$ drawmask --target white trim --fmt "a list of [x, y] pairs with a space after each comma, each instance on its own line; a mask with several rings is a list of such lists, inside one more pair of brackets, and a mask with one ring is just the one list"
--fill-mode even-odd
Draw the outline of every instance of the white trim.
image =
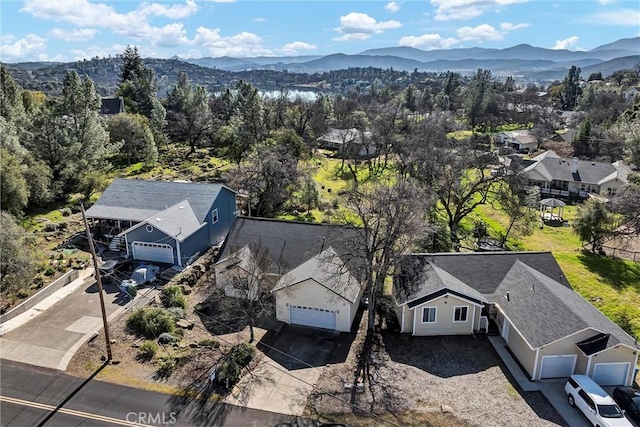
[[152, 225], [147, 223], [146, 227], [145, 225], [145, 229], [148, 233], [152, 233], [155, 230], [153, 226]]
[[[433, 324], [437, 323], [437, 306], [423, 306], [422, 309], [420, 316], [421, 316], [420, 319], [421, 324]], [[424, 313], [425, 309], [433, 309], [435, 310], [434, 321], [432, 322], [427, 321], [426, 323], [424, 320]]]
[[628, 381], [629, 374], [631, 367], [631, 363], [629, 362], [602, 362], [600, 363], [596, 363], [594, 364], [593, 375], [590, 377], [595, 380], [595, 376], [596, 370], [599, 365], [626, 365], [627, 371], [626, 369], [625, 380], [624, 386]]
[[471, 332], [473, 335], [474, 329], [475, 320], [476, 314], [476, 308], [474, 305], [473, 310], [473, 315], [471, 325]]
[[592, 327], [588, 327], [583, 329], [582, 329], [573, 333], [545, 344], [539, 347], [540, 348], [551, 345], [555, 343], [563, 340], [569, 337], [571, 337], [585, 331], [590, 330], [594, 331], [597, 333], [601, 333], [603, 332], [599, 331]]
[[212, 210], [211, 215], [211, 223], [212, 225], [217, 223], [219, 220], [219, 213], [218, 208], [216, 208]]
[[590, 375], [590, 371], [592, 360], [592, 355], [590, 356], [588, 356], [588, 360], [586, 369], [585, 374], [589, 376], [592, 376]]
[[[618, 343], [620, 344], [617, 344], [613, 347], [609, 347], [602, 350], [594, 353], [589, 356], [593, 356], [598, 355], [600, 354], [617, 347], [619, 346], [623, 346], [628, 348], [633, 351], [638, 351], [638, 349], [623, 343]], [[582, 350], [580, 350], [583, 354]]]
[[542, 356], [541, 360], [540, 369], [540, 373], [538, 374], [538, 378], [539, 380], [543, 379], [541, 377], [542, 371], [544, 364], [544, 359], [547, 358], [569, 357], [573, 357], [573, 361], [571, 374], [572, 376], [575, 371], [575, 367], [577, 362], [577, 354], [568, 354], [570, 355], [562, 354], [558, 354], [554, 355], [548, 355]]
[[[469, 307], [465, 305], [466, 306], [454, 306], [453, 314], [453, 318], [452, 322], [455, 323], [464, 323], [468, 322], [469, 312]], [[463, 309], [462, 308], [466, 309], [465, 314], [465, 320], [455, 320], [456, 316], [456, 310], [459, 308]]]
[[181, 251], [180, 246], [180, 242], [176, 240], [176, 245], [178, 262], [178, 266], [182, 267]]
[[[634, 370], [632, 370], [630, 374], [630, 378], [627, 378], [627, 384], [625, 385], [631, 385], [634, 378], [633, 377], [632, 373], [636, 371]], [[635, 351], [636, 355], [635, 364], [633, 365], [634, 367], [638, 366], [640, 351], [637, 350]]]
[[501, 334], [501, 337], [508, 343], [509, 334], [510, 330], [511, 324], [510, 320], [505, 316], [504, 316]]
[[[479, 304], [466, 298], [447, 292], [447, 293], [425, 302], [417, 305], [409, 310], [412, 310], [421, 306], [421, 305], [431, 303], [432, 301], [436, 301], [445, 297], [445, 296], [449, 296], [453, 298], [456, 298], [478, 307], [482, 307], [485, 303]], [[427, 295], [422, 296], [405, 302], [404, 305], [408, 305], [410, 303], [426, 296]], [[430, 294], [435, 293], [434, 291]]]
[[125, 240], [125, 244], [127, 257], [128, 258], [131, 256], [129, 251], [129, 247], [127, 235], [125, 232], [124, 236]]
[[416, 326], [417, 321], [418, 321], [415, 311], [414, 312], [414, 316], [412, 328], [412, 335], [415, 336]]
[[537, 373], [538, 364], [539, 360], [539, 349], [536, 349], [536, 352], [534, 361], [534, 365], [532, 374], [531, 379], [533, 381], [535, 381]]
[[401, 332], [405, 333], [405, 308], [403, 305], [401, 308]]

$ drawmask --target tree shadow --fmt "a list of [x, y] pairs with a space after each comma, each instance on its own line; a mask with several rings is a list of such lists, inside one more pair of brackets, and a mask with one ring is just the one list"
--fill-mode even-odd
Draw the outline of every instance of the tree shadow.
[[640, 263], [634, 263], [611, 257], [592, 254], [584, 249], [577, 258], [588, 270], [601, 276], [605, 282], [611, 285], [614, 289], [619, 290], [627, 288], [633, 288], [637, 291], [640, 291]]

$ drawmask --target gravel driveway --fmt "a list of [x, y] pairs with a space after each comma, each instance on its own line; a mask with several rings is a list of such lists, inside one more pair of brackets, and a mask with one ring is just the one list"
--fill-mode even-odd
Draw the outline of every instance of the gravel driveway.
[[[372, 384], [366, 391], [357, 395], [357, 406], [366, 411], [373, 411], [379, 414], [393, 413], [397, 421], [399, 414], [423, 420], [419, 425], [445, 426], [454, 423], [458, 426], [566, 426], [563, 420], [540, 392], [522, 392], [518, 387], [485, 336], [429, 337], [414, 337], [384, 331], [374, 349], [371, 371]], [[350, 357], [345, 363], [328, 366], [319, 381], [318, 389], [348, 401], [351, 395], [345, 388], [345, 383], [352, 382], [355, 365], [354, 358]], [[318, 393], [310, 399], [309, 405], [321, 414], [352, 413], [351, 408], [331, 397]], [[383, 425], [379, 421], [359, 425]], [[358, 351], [352, 347], [351, 352]]]

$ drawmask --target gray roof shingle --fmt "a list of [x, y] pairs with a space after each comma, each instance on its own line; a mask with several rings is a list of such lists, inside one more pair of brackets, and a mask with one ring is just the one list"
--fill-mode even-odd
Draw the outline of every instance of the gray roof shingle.
[[[420, 271], [426, 264], [436, 266], [485, 296], [487, 300], [497, 304], [531, 346], [535, 349], [582, 330], [590, 328], [611, 336], [607, 340], [606, 349], [621, 343], [635, 348], [634, 339], [572, 289], [551, 252], [492, 252], [482, 253], [409, 254], [404, 256], [394, 283], [394, 293], [399, 304], [410, 301], [405, 295], [414, 295], [419, 292], [427, 293], [441, 287], [442, 276], [433, 274], [424, 276], [420, 273], [410, 272], [412, 268]], [[402, 274], [412, 278], [424, 279], [416, 282], [397, 280]], [[401, 287], [413, 286], [409, 293]], [[464, 289], [458, 285], [457, 291]]]
[[[188, 201], [185, 200], [161, 212], [154, 214], [138, 225], [139, 226], [145, 223], [149, 224], [157, 229], [181, 242], [195, 232], [203, 225], [197, 219]], [[129, 232], [131, 229], [125, 231]]]
[[237, 217], [220, 252], [219, 259], [226, 258], [245, 246], [260, 244], [262, 248], [268, 251], [269, 256], [272, 260], [270, 273], [283, 274], [302, 264], [328, 247], [332, 247], [343, 261], [348, 265], [351, 272], [358, 277], [362, 258], [362, 254], [355, 243], [361, 237], [357, 230], [329, 224], [323, 224], [248, 217]]
[[87, 210], [86, 215], [90, 218], [99, 218], [121, 220], [128, 220], [140, 222], [187, 199], [199, 223], [203, 223], [210, 208], [224, 186], [220, 184], [190, 183], [117, 178], [110, 184], [96, 203]]
[[348, 270], [333, 248], [329, 247], [281, 277], [277, 284], [271, 291], [274, 292], [294, 285], [310, 279], [325, 287], [337, 295], [342, 297], [351, 303], [355, 303], [360, 293], [361, 287], [360, 283]]

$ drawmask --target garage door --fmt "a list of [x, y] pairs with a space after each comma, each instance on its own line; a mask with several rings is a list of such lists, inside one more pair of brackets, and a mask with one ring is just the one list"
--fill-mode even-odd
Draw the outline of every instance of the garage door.
[[593, 380], [600, 385], [625, 385], [627, 379], [630, 363], [599, 363], [594, 365]]
[[551, 355], [547, 356], [543, 356], [542, 359], [540, 375], [540, 379], [551, 378], [565, 378], [570, 376], [574, 373], [574, 369], [577, 357], [576, 355]]
[[164, 244], [141, 242], [133, 242], [132, 245], [133, 259], [163, 263], [174, 264], [173, 249], [170, 245]]
[[335, 330], [336, 328], [336, 312], [332, 311], [315, 308], [299, 306], [290, 306], [290, 323], [294, 324], [314, 327]]

